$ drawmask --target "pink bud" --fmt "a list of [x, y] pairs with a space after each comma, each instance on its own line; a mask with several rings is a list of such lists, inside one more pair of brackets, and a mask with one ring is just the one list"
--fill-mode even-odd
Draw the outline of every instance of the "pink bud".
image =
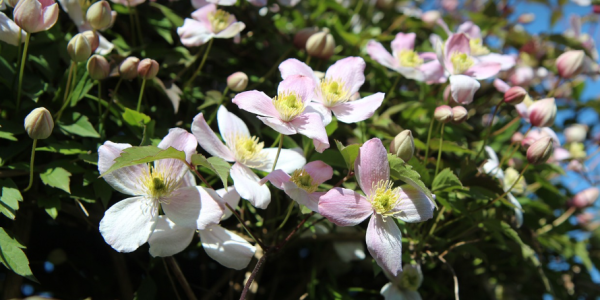
[[596, 14], [600, 14], [600, 5], [592, 5], [593, 11]]
[[47, 30], [54, 26], [57, 20], [59, 11], [59, 5], [53, 0], [20, 0], [15, 7], [13, 13], [15, 23], [24, 30], [29, 33], [34, 33]]
[[581, 143], [585, 141], [587, 135], [588, 127], [587, 125], [577, 124], [573, 124], [564, 130], [564, 134], [567, 142], [577, 142]]
[[599, 189], [595, 187], [592, 187], [581, 191], [574, 196], [568, 204], [573, 207], [580, 208], [584, 208], [590, 206], [596, 201], [600, 194], [600, 189]]
[[557, 113], [557, 109], [554, 98], [548, 98], [536, 101], [528, 108], [530, 122], [533, 126], [542, 127], [548, 127], [553, 125]]
[[238, 72], [231, 74], [227, 79], [227, 85], [232, 91], [239, 92], [243, 91], [247, 86], [248, 84], [248, 76], [243, 72]]
[[583, 63], [585, 55], [584, 51], [580, 50], [572, 50], [564, 53], [559, 56], [556, 61], [556, 65], [559, 75], [564, 78], [569, 78], [573, 76], [578, 74], [583, 68]]
[[534, 164], [540, 164], [544, 163], [552, 156], [553, 152], [553, 143], [551, 137], [543, 137], [532, 144], [527, 150], [526, 156], [529, 163]]
[[526, 90], [521, 87], [517, 86], [516, 86], [509, 88], [504, 95], [504, 102], [511, 105], [516, 105], [521, 103], [527, 96], [528, 95]]
[[518, 17], [517, 21], [522, 24], [527, 24], [533, 22], [535, 19], [535, 14], [531, 13], [524, 13], [526, 14], [522, 14]]
[[453, 123], [459, 124], [467, 120], [468, 118], [468, 111], [462, 106], [456, 106], [452, 108], [453, 117], [452, 122], [453, 120]]
[[446, 105], [442, 105], [442, 106], [437, 107], [434, 112], [434, 118], [438, 121], [443, 123], [447, 123], [453, 120], [453, 112], [451, 107]]
[[140, 61], [137, 67], [137, 71], [139, 76], [147, 80], [149, 80], [155, 78], [159, 70], [159, 66], [157, 62], [155, 60], [146, 58]]
[[130, 80], [136, 78], [138, 75], [138, 70], [137, 72], [138, 65], [140, 61], [138, 58], [134, 57], [127, 57], [120, 65], [118, 69], [120, 75], [122, 79]]
[[595, 215], [593, 213], [585, 212], [584, 213], [577, 215], [576, 218], [578, 223], [583, 226], [588, 225], [593, 219]]
[[511, 138], [511, 143], [521, 143], [523, 140], [524, 139], [524, 135], [520, 132], [515, 132]]

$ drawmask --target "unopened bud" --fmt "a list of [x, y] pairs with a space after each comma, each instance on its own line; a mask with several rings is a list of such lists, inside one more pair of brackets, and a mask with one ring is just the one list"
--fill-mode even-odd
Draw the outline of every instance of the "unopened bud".
[[505, 92], [504, 97], [504, 102], [511, 105], [516, 105], [522, 103], [525, 98], [526, 98], [528, 94], [526, 90], [521, 87], [517, 86], [513, 86], [509, 90]]
[[398, 285], [402, 290], [415, 291], [422, 285], [423, 277], [420, 265], [416, 264], [407, 264], [403, 266], [403, 271], [399, 278]]
[[563, 78], [570, 78], [578, 74], [582, 69], [585, 55], [584, 51], [580, 50], [572, 50], [564, 53], [559, 56], [556, 61], [556, 65], [558, 72], [559, 76]]
[[581, 143], [585, 141], [587, 134], [588, 130], [588, 126], [587, 125], [579, 124], [573, 124], [564, 130], [564, 134], [567, 142], [577, 142]]
[[54, 127], [54, 122], [52, 117], [50, 113], [47, 109], [43, 107], [39, 107], [31, 111], [26, 117], [24, 121], [24, 125], [25, 129], [29, 136], [33, 139], [45, 139], [49, 137]]
[[232, 91], [239, 92], [243, 91], [247, 87], [248, 81], [248, 76], [243, 72], [238, 72], [231, 74], [227, 79], [227, 85]]
[[597, 199], [599, 197], [600, 193], [600, 189], [599, 189], [595, 187], [591, 187], [584, 190], [578, 193], [573, 197], [569, 203], [570, 206], [578, 208], [585, 208], [592, 205]]
[[519, 133], [518, 131], [514, 133], [511, 138], [511, 143], [521, 143], [523, 141], [524, 137], [524, 136], [520, 131]]
[[127, 57], [120, 65], [118, 70], [121, 77], [122, 78], [126, 80], [130, 80], [136, 78], [138, 75], [138, 71], [137, 71], [140, 60], [136, 57]]
[[90, 30], [88, 30], [81, 33], [83, 36], [87, 38], [91, 48], [91, 52], [94, 53], [99, 46], [100, 44], [99, 35], [97, 32]]
[[468, 118], [468, 111], [462, 106], [456, 106], [452, 108], [453, 117], [452, 122], [458, 124], [459, 124], [467, 120]]
[[412, 157], [414, 153], [415, 146], [414, 145], [414, 140], [412, 134], [410, 130], [404, 130], [397, 135], [392, 141], [389, 148], [390, 152], [400, 158], [405, 162], [409, 161]]
[[329, 59], [333, 55], [335, 46], [335, 42], [332, 36], [326, 28], [322, 31], [314, 34], [309, 37], [306, 43], [306, 49], [309, 55], [323, 59]]
[[108, 77], [110, 72], [110, 65], [108, 61], [102, 56], [98, 55], [94, 55], [87, 61], [87, 70], [91, 78], [95, 80], [102, 80]]
[[307, 40], [314, 34], [318, 32], [318, 28], [314, 27], [310, 27], [312, 28], [305, 28], [298, 31], [294, 36], [293, 42], [294, 46], [298, 48], [299, 49], [305, 49], [306, 47]]
[[441, 14], [439, 11], [435, 10], [425, 12], [421, 17], [421, 20], [425, 23], [430, 26], [435, 25], [438, 20], [441, 19]]
[[112, 17], [112, 11], [110, 6], [107, 1], [102, 0], [95, 3], [90, 6], [87, 11], [86, 16], [87, 20], [91, 26], [95, 30], [101, 30], [108, 27], [111, 23]]
[[148, 80], [155, 78], [159, 70], [159, 66], [157, 62], [155, 60], [146, 58], [139, 62], [137, 69], [138, 75], [142, 78]]
[[20, 0], [5, 0], [5, 1], [9, 6], [14, 7], [16, 6], [19, 1]]
[[525, 14], [521, 14], [516, 21], [522, 24], [528, 24], [534, 21], [535, 19], [535, 14], [531, 13], [523, 13]]
[[530, 122], [533, 126], [542, 127], [548, 127], [553, 126], [557, 111], [557, 107], [554, 98], [548, 98], [536, 101], [528, 108]]
[[532, 164], [540, 164], [544, 163], [552, 156], [553, 152], [553, 140], [549, 137], [543, 137], [532, 144], [527, 150], [527, 154], [526, 154], [528, 162]]
[[87, 61], [90, 56], [92, 52], [91, 46], [89, 40], [82, 34], [76, 34], [70, 41], [67, 46], [67, 51], [72, 61], [77, 62], [83, 62]]
[[600, 5], [592, 5], [593, 11], [596, 14], [600, 14]]
[[446, 105], [442, 105], [442, 106], [437, 107], [434, 112], [434, 118], [438, 121], [443, 123], [447, 123], [453, 120], [453, 112], [451, 107]]

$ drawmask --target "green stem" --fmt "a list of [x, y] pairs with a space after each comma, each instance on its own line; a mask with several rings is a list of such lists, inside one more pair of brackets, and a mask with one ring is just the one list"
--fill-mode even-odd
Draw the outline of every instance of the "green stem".
[[399, 75], [398, 75], [395, 81], [392, 86], [388, 92], [385, 96], [384, 101], [388, 99], [393, 93], [396, 87], [400, 80], [401, 76]]
[[141, 108], [141, 104], [145, 87], [146, 81], [145, 77], [142, 81], [142, 85], [140, 91], [137, 106], [136, 111], [139, 112]]
[[130, 3], [130, 0], [127, 0], [127, 5], [129, 14], [131, 35], [132, 39], [132, 45], [135, 46], [136, 44], [135, 29], [135, 25], [132, 7]]
[[140, 46], [144, 44], [143, 37], [141, 30], [141, 26], [138, 12], [136, 7], [134, 7], [133, 11], [136, 24], [136, 29], [139, 39], [140, 42]]
[[289, 218], [290, 217], [294, 207], [295, 202], [292, 200], [289, 205], [287, 209], [287, 211], [286, 215], [284, 219], [277, 229], [275, 230], [278, 231], [283, 228], [283, 227], [286, 223]]
[[307, 52], [307, 58], [305, 62], [306, 65], [310, 66], [311, 57]]
[[19, 74], [18, 89], [16, 108], [17, 112], [19, 110], [22, 91], [22, 84], [24, 71], [24, 67], [26, 63], [27, 55], [29, 44], [31, 34], [27, 32], [26, 37], [25, 44], [23, 50]]
[[223, 92], [217, 105], [217, 109], [215, 109], [209, 118], [208, 122], [206, 123], [210, 125], [216, 116], [219, 108], [222, 104], [225, 97], [229, 90], [229, 89], [228, 85]]
[[102, 99], [102, 92], [101, 94], [102, 88], [101, 81], [99, 80], [97, 80], [98, 90], [98, 108], [99, 120], [103, 119], [102, 118], [102, 107], [101, 103]]
[[201, 62], [198, 68], [194, 73], [192, 77], [185, 83], [184, 87], [188, 87], [200, 73], [204, 65], [208, 55], [211, 49], [214, 39], [211, 39], [209, 42], [204, 54]]
[[442, 148], [443, 144], [443, 139], [444, 133], [445, 123], [442, 123], [440, 135], [440, 140], [439, 144], [438, 155], [436, 163], [436, 168], [434, 178], [437, 176], [441, 159]]
[[538, 236], [543, 234], [560, 225], [566, 221], [575, 211], [576, 207], [572, 206], [553, 222], [537, 230], [536, 233]]
[[280, 134], [279, 140], [280, 139], [278, 148], [275, 159], [273, 163], [272, 169], [271, 171], [272, 173], [275, 169], [276, 165], [277, 164], [281, 149], [282, 149], [283, 143], [283, 139], [282, 135], [284, 134]]
[[[22, 53], [23, 44], [22, 41], [22, 30], [19, 30], [18, 37], [18, 49], [17, 53]], [[20, 69], [20, 67], [22, 56], [17, 55], [17, 59], [16, 69]], [[14, 87], [15, 82], [18, 78], [18, 76], [13, 76], [11, 87]], [[15, 75], [17, 75], [16, 73]]]
[[241, 225], [253, 240], [264, 250], [268, 249], [264, 244], [253, 235], [249, 229], [244, 223], [240, 216], [235, 210], [235, 209], [231, 207], [228, 203], [225, 203], [226, 206], [232, 213], [236, 218]]
[[424, 160], [424, 166], [428, 165], [427, 164], [428, 159], [429, 155], [429, 151], [430, 147], [429, 146], [431, 138], [431, 134], [432, 132], [435, 119], [433, 118], [432, 117], [430, 124], [428, 132], [427, 140], [426, 145], [426, 150]]
[[122, 80], [122, 78], [120, 78], [116, 85], [116, 86], [109, 101], [108, 102], [106, 110], [103, 115], [102, 118], [102, 122], [103, 124], [106, 119], [110, 110], [110, 108], [116, 96], [118, 90], [121, 84]]
[[33, 184], [34, 162], [35, 155], [35, 151], [37, 144], [37, 139], [33, 139], [33, 143], [32, 148], [30, 162], [30, 175], [29, 182], [28, 186], [24, 189], [24, 192], [26, 192], [31, 188]]
[[483, 152], [491, 133], [491, 128], [492, 130], [493, 123], [495, 116], [499, 110], [501, 106], [506, 102], [502, 101], [496, 106], [491, 118], [490, 122], [488, 126], [488, 130], [482, 145], [480, 149], [475, 158], [475, 160], [476, 162], [478, 158], [482, 152]]
[[72, 81], [74, 81], [76, 76], [73, 76], [76, 71], [77, 65], [76, 67], [76, 63], [72, 61], [69, 70], [69, 72], [65, 89], [63, 99], [63, 103], [60, 109], [56, 114], [54, 117], [56, 121], [54, 122], [58, 122], [64, 110], [68, 106], [70, 93], [70, 89]]

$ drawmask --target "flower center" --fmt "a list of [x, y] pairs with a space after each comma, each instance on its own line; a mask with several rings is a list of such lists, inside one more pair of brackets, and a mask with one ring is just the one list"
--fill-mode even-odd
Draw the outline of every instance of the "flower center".
[[399, 284], [402, 289], [408, 290], [412, 290], [414, 291], [418, 289], [420, 285], [420, 277], [416, 270], [410, 268], [402, 274]]
[[331, 79], [327, 80], [323, 79], [320, 84], [321, 90], [324, 100], [324, 105], [328, 107], [332, 107], [339, 103], [350, 101], [350, 95], [349, 91], [345, 87], [345, 85], [338, 80], [333, 80]]
[[454, 74], [461, 74], [463, 73], [471, 67], [474, 63], [472, 59], [469, 55], [465, 53], [456, 52], [451, 55], [451, 59], [450, 59], [454, 69]]
[[397, 188], [393, 190], [393, 182], [388, 180], [387, 181], [381, 180], [372, 186], [374, 190], [368, 198], [369, 202], [371, 203], [374, 210], [379, 214], [383, 216], [389, 216], [397, 213], [394, 209], [401, 200]]
[[312, 178], [310, 174], [303, 169], [298, 169], [293, 172], [291, 176], [290, 181], [296, 184], [298, 187], [303, 189], [309, 193], [312, 193], [316, 191], [318, 187], [318, 184], [314, 183]]
[[266, 155], [263, 151], [264, 143], [259, 141], [258, 137], [254, 136], [250, 137], [245, 135], [234, 135], [233, 140], [228, 144], [233, 145], [232, 149], [235, 157], [237, 161], [245, 165], [253, 168], [257, 168], [263, 166], [266, 160]]
[[78, 0], [79, 3], [82, 11], [83, 12], [83, 16], [87, 16], [86, 15], [88, 9], [91, 5], [92, 4], [90, 0]]
[[487, 47], [483, 46], [482, 40], [478, 38], [476, 39], [470, 39], [469, 42], [470, 46], [471, 54], [475, 56], [485, 55], [490, 53], [490, 51]]
[[399, 62], [401, 66], [406, 67], [410, 67], [414, 68], [419, 66], [423, 64], [423, 59], [419, 57], [419, 56], [415, 51], [411, 50], [401, 50], [399, 56]]
[[218, 33], [222, 31], [228, 27], [230, 25], [231, 21], [231, 15], [227, 12], [224, 11], [220, 9], [219, 9], [214, 12], [208, 14], [208, 19], [210, 22], [214, 33]]
[[292, 120], [303, 112], [305, 108], [305, 106], [300, 96], [293, 92], [288, 93], [284, 92], [279, 94], [273, 99], [273, 103], [280, 116], [281, 120], [288, 122]]
[[169, 169], [164, 170], [155, 168], [151, 165], [144, 173], [140, 179], [140, 182], [143, 187], [146, 195], [155, 200], [162, 201], [164, 197], [169, 196], [180, 184], [180, 182], [174, 178], [175, 174], [172, 174], [171, 170]]

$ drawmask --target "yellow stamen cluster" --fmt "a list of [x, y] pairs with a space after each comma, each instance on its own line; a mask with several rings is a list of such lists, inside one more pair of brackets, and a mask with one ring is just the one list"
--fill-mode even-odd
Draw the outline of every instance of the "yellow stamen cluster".
[[469, 55], [465, 53], [456, 52], [452, 54], [450, 59], [453, 66], [454, 72], [454, 74], [461, 74], [465, 72], [467, 70], [474, 64], [473, 60]]
[[393, 181], [384, 181], [382, 180], [377, 183], [373, 185], [373, 190], [371, 194], [368, 198], [369, 202], [371, 203], [374, 210], [379, 214], [383, 216], [390, 216], [399, 212], [393, 210], [401, 200], [399, 196], [398, 189], [393, 189]]
[[404, 67], [412, 67], [414, 68], [419, 66], [423, 64], [423, 59], [419, 57], [418, 53], [412, 50], [401, 50], [398, 57], [400, 65]]
[[150, 166], [140, 179], [140, 183], [145, 191], [145, 194], [155, 200], [162, 201], [164, 197], [169, 196], [180, 184], [180, 182], [172, 177], [177, 176], [169, 169], [158, 169]]
[[233, 150], [236, 161], [253, 168], [255, 168], [263, 166], [266, 160], [266, 153], [262, 152], [265, 143], [259, 141], [258, 137], [254, 136], [250, 137], [245, 135], [234, 135], [232, 139], [228, 144], [232, 145]]
[[88, 9], [91, 5], [93, 3], [89, 0], [78, 0], [79, 3], [84, 17], [85, 17]]
[[220, 9], [219, 9], [214, 12], [208, 14], [208, 19], [210, 22], [214, 33], [218, 33], [222, 31], [228, 27], [232, 22], [231, 18], [232, 18], [230, 14]]
[[279, 113], [281, 120], [288, 122], [292, 120], [303, 112], [305, 108], [304, 104], [301, 97], [295, 93], [291, 92], [287, 93], [281, 93], [273, 99], [273, 103], [276, 109]]
[[324, 101], [324, 105], [328, 107], [332, 107], [339, 103], [350, 101], [350, 92], [346, 89], [344, 84], [339, 80], [325, 79], [321, 81], [320, 86]]
[[299, 169], [294, 171], [291, 175], [290, 181], [296, 184], [298, 187], [303, 189], [309, 193], [312, 193], [316, 191], [318, 187], [318, 184], [314, 183], [312, 178], [310, 174], [303, 169]]
[[475, 56], [485, 55], [490, 53], [490, 51], [487, 47], [483, 46], [481, 39], [470, 39], [469, 42], [470, 46], [471, 54]]

